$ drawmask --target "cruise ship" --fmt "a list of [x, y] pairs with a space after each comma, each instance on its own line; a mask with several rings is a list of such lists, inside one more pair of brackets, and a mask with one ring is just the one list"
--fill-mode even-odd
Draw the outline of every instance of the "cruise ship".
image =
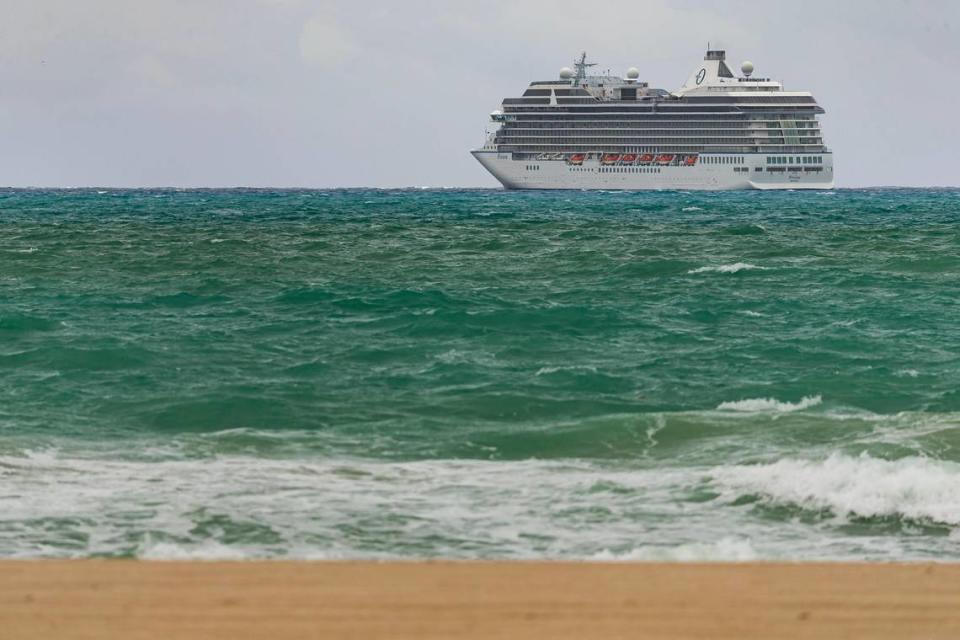
[[818, 116], [825, 113], [809, 91], [786, 91], [781, 82], [754, 76], [754, 64], [743, 61], [738, 77], [727, 64], [725, 50], [708, 49], [703, 61], [680, 88], [672, 92], [650, 87], [633, 67], [622, 76], [588, 74], [593, 64], [582, 54], [572, 68], [561, 68], [558, 80], [532, 82], [521, 97], [504, 99], [500, 109], [492, 112], [485, 145], [470, 152], [507, 189], [671, 189], [694, 190], [788, 189], [832, 189], [834, 184], [832, 153], [824, 144]]

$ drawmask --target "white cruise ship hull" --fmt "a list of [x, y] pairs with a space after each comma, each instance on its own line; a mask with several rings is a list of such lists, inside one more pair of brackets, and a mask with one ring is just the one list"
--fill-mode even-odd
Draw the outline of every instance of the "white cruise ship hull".
[[742, 164], [711, 163], [711, 158], [723, 158], [724, 154], [701, 154], [695, 166], [621, 165], [604, 166], [598, 159], [585, 160], [582, 165], [572, 165], [564, 160], [513, 160], [512, 154], [483, 149], [471, 153], [506, 189], [639, 190], [737, 190], [830, 189], [834, 188], [832, 153], [817, 153], [818, 166], [770, 167], [767, 163], [767, 154], [741, 155]]

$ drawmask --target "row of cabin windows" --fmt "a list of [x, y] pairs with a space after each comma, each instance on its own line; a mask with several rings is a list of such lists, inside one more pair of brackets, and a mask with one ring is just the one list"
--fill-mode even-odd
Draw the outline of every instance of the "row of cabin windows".
[[708, 156], [701, 159], [702, 164], [723, 165], [737, 164], [735, 165], [745, 164], [745, 157], [741, 156], [732, 156], [710, 157]]
[[[755, 153], [758, 147], [768, 147], [767, 152], [772, 152], [771, 145], [720, 143], [674, 142], [658, 141], [645, 144], [632, 141], [569, 141], [562, 143], [539, 142], [535, 143], [518, 143], [507, 141], [498, 141], [497, 145], [502, 151], [551, 152], [599, 151], [624, 153], [633, 150], [668, 153], [670, 152], [695, 151], [712, 154]], [[788, 146], [777, 145], [777, 152], [802, 154], [821, 153], [824, 145], [817, 144]], [[766, 164], [792, 164], [792, 159], [786, 162], [770, 162]], [[717, 161], [712, 164], [741, 164], [736, 162], [723, 162]]]
[[[714, 128], [757, 128], [762, 131], [772, 132], [783, 129], [777, 120], [738, 117], [730, 118], [691, 117], [685, 118], [632, 118], [628, 116], [586, 118], [567, 114], [553, 117], [531, 114], [530, 117], [515, 116], [505, 117], [500, 120], [506, 126], [532, 126], [591, 127], [605, 127], [620, 128], [643, 127], [687, 128], [693, 127]], [[821, 121], [812, 118], [808, 120], [796, 120], [795, 126], [786, 128], [805, 131], [811, 129], [821, 128]]]
[[[618, 114], [626, 112], [643, 117], [657, 116], [661, 114], [670, 116], [685, 115], [700, 117], [717, 115], [721, 112], [742, 117], [746, 113], [755, 114], [775, 111], [777, 116], [794, 119], [810, 119], [816, 115], [816, 107], [812, 106], [783, 107], [775, 109], [767, 107], [756, 107], [749, 105], [713, 108], [706, 105], [694, 106], [682, 106], [653, 109], [649, 107], [636, 107], [625, 105], [612, 105], [608, 106], [585, 107], [575, 108], [578, 113], [586, 115]], [[501, 101], [504, 112], [511, 115], [529, 114], [540, 115], [555, 114], [559, 116], [569, 116], [569, 111], [553, 106], [538, 106], [542, 105], [550, 105], [550, 98], [527, 97], [529, 98], [508, 98]]]
[[603, 173], [661, 173], [661, 169], [656, 167], [631, 167], [600, 167], [599, 170]]
[[511, 126], [502, 128], [497, 132], [503, 136], [532, 137], [578, 137], [582, 136], [603, 137], [665, 137], [688, 136], [713, 137], [741, 137], [767, 139], [787, 137], [797, 137], [806, 138], [823, 136], [819, 129], [809, 129], [795, 135], [789, 134], [785, 136], [779, 132], [760, 129], [714, 128], [650, 128], [570, 127], [519, 127]]
[[570, 135], [556, 134], [550, 135], [507, 132], [498, 132], [494, 140], [501, 144], [573, 144], [580, 143], [619, 144], [630, 143], [653, 144], [676, 141], [682, 143], [717, 144], [764, 145], [764, 146], [789, 144], [796, 145], [822, 144], [823, 139], [820, 135], [795, 138], [771, 137], [757, 135], [733, 136], [690, 136], [662, 134], [646, 135], [642, 134], [624, 135]]
[[[557, 123], [553, 125], [537, 123], [520, 123], [505, 125], [501, 130], [504, 134], [538, 136], [565, 135], [561, 132], [569, 131], [573, 135], [613, 135], [617, 136], [630, 135], [746, 135], [753, 137], [784, 137], [780, 129], [756, 129], [745, 126], [741, 127], [722, 126], [712, 127], [697, 125], [698, 126], [677, 127], [651, 126], [643, 124], [616, 126], [611, 126], [605, 123], [587, 126], [570, 123]], [[805, 137], [820, 135], [820, 128], [810, 128], [787, 134], [792, 137]]]
[[[522, 136], [498, 134], [495, 140], [500, 145], [541, 145], [545, 144], [564, 145], [589, 144], [604, 145], [615, 144], [619, 146], [627, 144], [645, 143], [650, 144], [677, 144], [726, 145], [768, 145], [782, 143], [782, 139], [773, 139], [745, 137], [737, 138], [651, 137], [618, 137], [611, 136], [603, 138], [581, 137], [554, 137]], [[803, 138], [802, 141], [790, 141], [790, 144], [801, 145], [801, 144], [816, 145], [822, 144], [822, 139], [818, 137]]]
[[538, 171], [540, 170], [540, 166], [538, 165], [526, 165], [525, 169], [528, 171]]
[[[533, 145], [502, 145], [497, 149], [502, 153], [512, 153], [515, 160], [525, 160], [529, 157], [533, 157], [542, 153], [555, 153], [559, 152], [572, 153], [692, 153], [717, 153], [715, 149], [706, 149], [700, 145], [667, 145], [646, 147], [629, 145], [612, 147], [595, 145], [575, 145], [553, 145], [549, 146]], [[736, 146], [736, 148], [726, 148], [724, 152], [754, 153], [755, 149], [751, 147], [742, 147]], [[798, 153], [809, 152], [809, 149], [789, 148], [785, 151]]]
[[804, 164], [808, 165], [813, 164], [818, 165], [823, 163], [822, 156], [777, 156], [769, 157], [766, 158], [767, 164], [780, 165], [795, 164], [802, 165]]

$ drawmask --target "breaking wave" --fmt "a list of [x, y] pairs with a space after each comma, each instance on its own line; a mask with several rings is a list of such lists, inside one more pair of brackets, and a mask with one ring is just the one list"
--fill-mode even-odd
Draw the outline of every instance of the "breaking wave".
[[716, 409], [720, 411], [749, 412], [769, 412], [786, 413], [803, 410], [822, 404], [822, 396], [808, 396], [795, 403], [778, 401], [772, 398], [743, 399], [738, 401], [723, 402]]
[[725, 499], [732, 501], [745, 495], [758, 495], [767, 502], [819, 511], [828, 510], [837, 516], [865, 518], [890, 517], [955, 526], [960, 525], [960, 464], [913, 457], [890, 461], [863, 455], [854, 457], [840, 454], [834, 454], [822, 461], [783, 459], [773, 463], [753, 466], [720, 467], [711, 473], [713, 483], [721, 490]]

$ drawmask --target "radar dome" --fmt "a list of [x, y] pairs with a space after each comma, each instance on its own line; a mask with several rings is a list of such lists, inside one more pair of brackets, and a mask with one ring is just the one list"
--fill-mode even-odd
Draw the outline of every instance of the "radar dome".
[[571, 79], [574, 75], [572, 70], [568, 67], [564, 67], [560, 69], [559, 75], [561, 79], [566, 80]]
[[754, 66], [752, 62], [748, 61], [744, 61], [741, 66], [741, 70], [744, 75], [748, 77], [752, 74], [754, 70]]
[[640, 73], [636, 67], [632, 67], [627, 70], [626, 78], [632, 80], [638, 80]]

